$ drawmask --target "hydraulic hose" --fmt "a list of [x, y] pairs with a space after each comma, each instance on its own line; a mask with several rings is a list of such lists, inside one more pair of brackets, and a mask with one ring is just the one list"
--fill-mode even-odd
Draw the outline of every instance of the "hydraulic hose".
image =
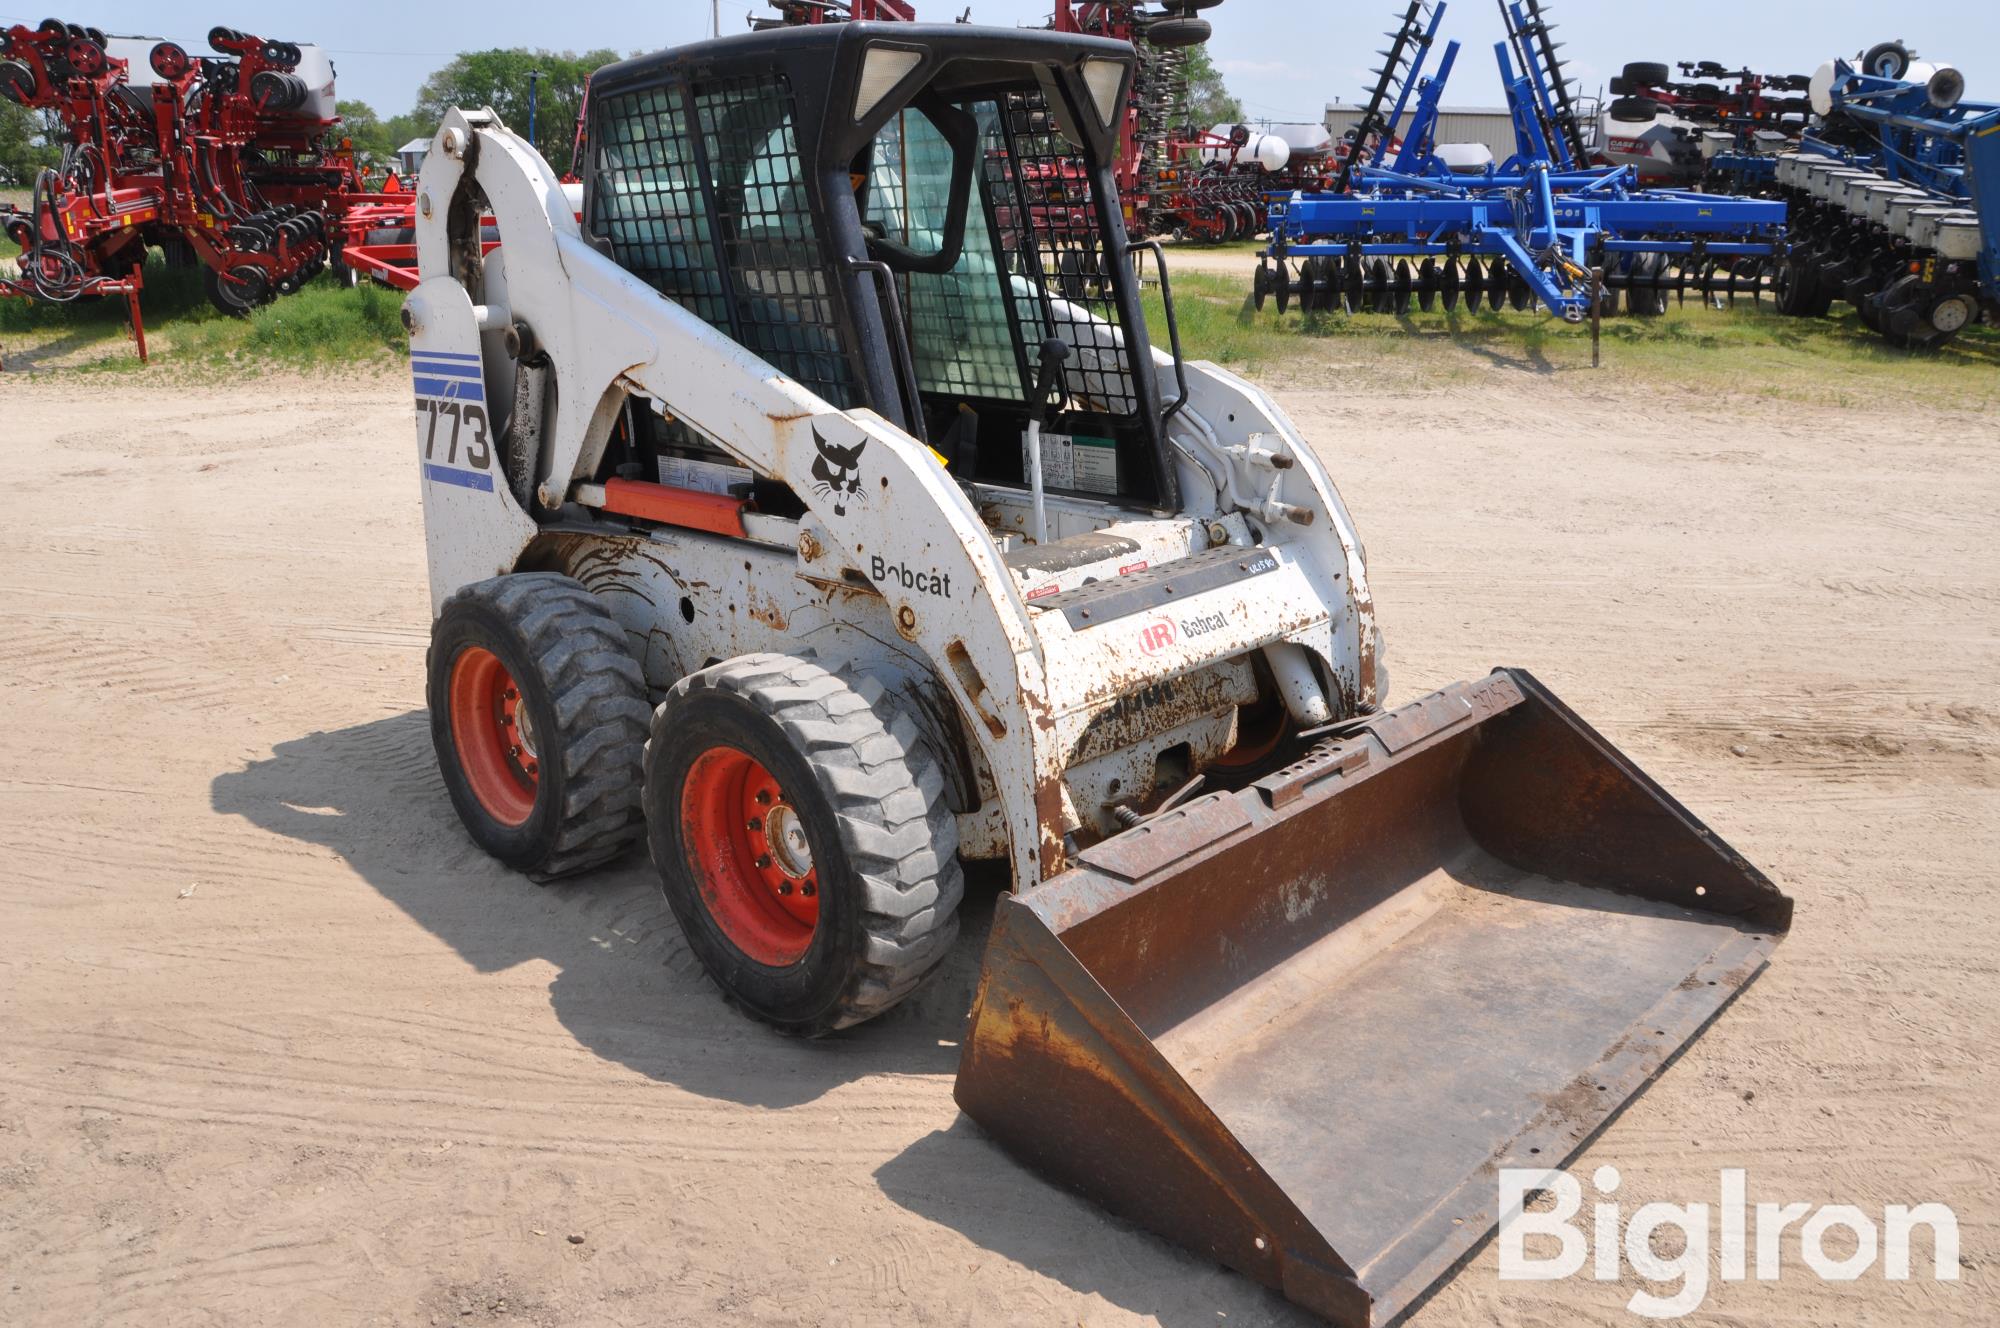
[[62, 238], [58, 221], [57, 193], [58, 171], [46, 168], [39, 175], [32, 196], [31, 222], [33, 245], [24, 256], [24, 269], [39, 296], [48, 302], [63, 303], [73, 301], [83, 293], [86, 270], [74, 247]]

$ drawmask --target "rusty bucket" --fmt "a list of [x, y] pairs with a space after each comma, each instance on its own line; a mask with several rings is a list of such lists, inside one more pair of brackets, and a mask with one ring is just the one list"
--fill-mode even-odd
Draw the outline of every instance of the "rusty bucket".
[[1239, 1270], [1343, 1326], [1393, 1321], [1497, 1226], [1497, 1169], [1562, 1166], [1759, 972], [1789, 925], [1792, 901], [1524, 671], [1501, 670], [1390, 713], [1245, 790], [1202, 797], [1082, 852], [1072, 870], [1000, 904], [955, 1088], [959, 1105], [1017, 1158], [1135, 1223]]

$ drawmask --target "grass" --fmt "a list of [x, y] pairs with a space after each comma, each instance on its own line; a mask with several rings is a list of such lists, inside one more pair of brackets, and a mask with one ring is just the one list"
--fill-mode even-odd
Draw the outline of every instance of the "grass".
[[[1830, 319], [1794, 320], [1741, 301], [1734, 309], [1714, 310], [1691, 301], [1658, 318], [1616, 317], [1603, 322], [1604, 369], [1652, 383], [1837, 405], [1857, 405], [1886, 396], [1914, 397], [1977, 409], [2000, 408], [2000, 329], [1975, 327], [1938, 351], [1903, 351], [1887, 345], [1844, 307]], [[1537, 374], [1590, 368], [1590, 328], [1566, 324], [1543, 311], [1409, 314], [1277, 313], [1273, 303], [1258, 313], [1248, 300], [1249, 277], [1186, 270], [1172, 276], [1184, 353], [1246, 373], [1291, 378], [1332, 361], [1367, 363], [1371, 382], [1402, 380], [1417, 385], [1462, 380], [1468, 370], [1483, 366]], [[1147, 288], [1148, 323], [1162, 346], [1167, 332], [1157, 287]]]
[[[145, 269], [141, 301], [153, 361], [222, 368], [261, 363], [300, 367], [358, 364], [406, 354], [406, 336], [400, 324], [401, 293], [370, 284], [344, 290], [325, 273], [294, 295], [281, 297], [245, 318], [232, 318], [214, 309], [205, 296], [200, 269], [171, 269], [155, 254]], [[136, 355], [116, 345], [129, 337], [125, 300], [114, 297], [56, 305], [18, 299], [0, 300], [0, 352], [16, 367], [60, 360], [77, 368], [114, 372], [138, 366]], [[0, 239], [0, 259], [15, 257], [15, 246]]]
[[[1888, 398], [1979, 410], [2000, 409], [2000, 328], [1976, 327], [1936, 352], [1909, 352], [1889, 347], [1844, 307], [1831, 319], [1795, 321], [1745, 303], [1721, 312], [1691, 302], [1655, 319], [1612, 318], [1603, 327], [1603, 364], [1623, 382], [1846, 406]], [[1187, 356], [1297, 385], [1337, 367], [1362, 367], [1374, 387], [1424, 387], [1463, 382], [1468, 371], [1495, 369], [1537, 374], [1589, 368], [1589, 328], [1562, 323], [1541, 311], [1351, 316], [1253, 310], [1247, 296], [1249, 276], [1192, 269], [1170, 257], [1180, 330]], [[368, 284], [346, 291], [324, 275], [296, 295], [280, 298], [243, 320], [226, 317], [207, 304], [198, 270], [170, 270], [155, 256], [146, 271], [142, 301], [155, 361], [228, 369], [264, 363], [298, 367], [362, 364], [406, 355], [398, 292]], [[16, 368], [60, 362], [113, 373], [138, 366], [128, 348], [124, 301], [108, 299], [58, 306], [0, 299], [0, 352]], [[1145, 303], [1155, 338], [1166, 345], [1166, 329], [1157, 286], [1148, 286]], [[1232, 252], [1255, 253], [1257, 242], [1200, 250], [1202, 260]], [[14, 246], [0, 237], [0, 260], [14, 256]]]

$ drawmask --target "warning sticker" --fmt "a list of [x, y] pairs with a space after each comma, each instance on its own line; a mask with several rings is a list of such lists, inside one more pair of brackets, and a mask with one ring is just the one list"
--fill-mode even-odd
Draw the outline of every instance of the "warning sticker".
[[733, 487], [752, 483], [755, 477], [749, 469], [731, 465], [662, 455], [657, 460], [659, 482], [664, 485], [727, 496]]
[[[1043, 475], [1045, 487], [1116, 496], [1119, 491], [1116, 442], [1111, 439], [1085, 435], [1067, 435], [1044, 432], [1041, 437]], [[1024, 439], [1024, 474], [1027, 466], [1026, 444]]]

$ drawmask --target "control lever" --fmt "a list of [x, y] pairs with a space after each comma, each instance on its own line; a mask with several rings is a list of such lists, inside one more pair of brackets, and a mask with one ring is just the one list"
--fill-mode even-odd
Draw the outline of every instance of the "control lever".
[[1046, 545], [1048, 538], [1041, 446], [1041, 437], [1045, 422], [1053, 425], [1057, 406], [1065, 395], [1058, 377], [1061, 367], [1073, 354], [1071, 347], [1060, 338], [1050, 337], [1043, 342], [1039, 351], [1039, 367], [1033, 396], [1031, 400], [1026, 435], [1032, 510], [1032, 534], [1038, 546]]

